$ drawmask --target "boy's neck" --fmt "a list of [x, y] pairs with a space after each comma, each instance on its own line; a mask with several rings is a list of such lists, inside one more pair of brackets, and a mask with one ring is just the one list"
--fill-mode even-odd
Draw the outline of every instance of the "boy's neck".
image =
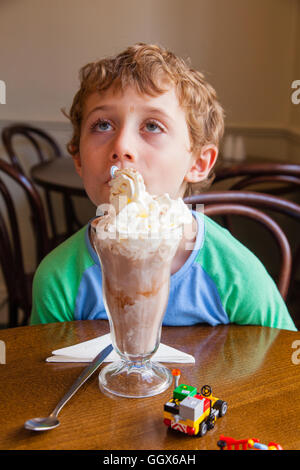
[[194, 247], [197, 235], [197, 231], [198, 225], [196, 220], [193, 215], [193, 220], [191, 224], [185, 225], [184, 230], [184, 235], [180, 243], [171, 265], [171, 274], [175, 274], [185, 263], [191, 254]]

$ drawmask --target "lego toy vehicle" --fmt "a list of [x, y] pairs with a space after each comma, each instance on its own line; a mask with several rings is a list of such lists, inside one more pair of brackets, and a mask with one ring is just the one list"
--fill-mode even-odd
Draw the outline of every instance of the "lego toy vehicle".
[[173, 397], [164, 406], [164, 424], [170, 428], [190, 435], [201, 437], [205, 435], [207, 431], [213, 428], [217, 418], [224, 416], [227, 411], [228, 406], [226, 402], [212, 396], [212, 391], [210, 385], [204, 385], [201, 389], [200, 395], [196, 388], [185, 384], [178, 385], [180, 372], [179, 370], [173, 370], [172, 372], [175, 377], [175, 388], [173, 392]]

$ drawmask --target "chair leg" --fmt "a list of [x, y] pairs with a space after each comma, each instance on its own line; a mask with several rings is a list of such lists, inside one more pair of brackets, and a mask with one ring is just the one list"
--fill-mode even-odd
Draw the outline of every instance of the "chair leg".
[[30, 316], [31, 312], [31, 307], [26, 307], [23, 312], [23, 318], [21, 322], [21, 326], [25, 326], [29, 325]]
[[18, 308], [17, 304], [13, 303], [14, 302], [9, 302], [9, 316], [8, 327], [10, 328], [17, 327], [18, 325]]
[[52, 205], [50, 192], [47, 190], [45, 190], [44, 195], [45, 193], [46, 202], [48, 210], [49, 217], [52, 235], [53, 238], [57, 238], [57, 229], [53, 212], [53, 208]]
[[296, 280], [297, 271], [299, 267], [300, 263], [300, 244], [299, 244], [296, 249], [293, 261], [292, 271], [291, 280], [292, 282]]
[[288, 296], [288, 301], [293, 301], [295, 296], [295, 292], [294, 285], [297, 281], [296, 277], [298, 269], [299, 269], [300, 261], [300, 244], [298, 244], [293, 257], [291, 275], [290, 282], [290, 286]]
[[68, 236], [72, 236], [76, 229], [77, 228], [75, 227], [80, 228], [81, 226], [76, 216], [72, 200], [69, 196], [65, 194], [64, 197], [64, 205], [65, 217], [67, 228], [67, 232]]

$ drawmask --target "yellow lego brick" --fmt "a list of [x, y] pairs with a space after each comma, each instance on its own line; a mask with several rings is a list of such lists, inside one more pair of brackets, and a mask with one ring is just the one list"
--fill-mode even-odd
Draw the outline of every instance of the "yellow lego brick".
[[172, 413], [165, 411], [163, 413], [163, 417], [164, 419], [168, 419], [172, 421], [174, 420], [174, 415]]

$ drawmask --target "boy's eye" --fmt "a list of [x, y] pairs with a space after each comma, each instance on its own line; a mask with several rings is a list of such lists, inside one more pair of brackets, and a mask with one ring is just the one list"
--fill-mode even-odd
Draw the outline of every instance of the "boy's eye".
[[151, 133], [158, 133], [163, 132], [163, 128], [155, 121], [148, 121], [145, 126], [146, 130]]
[[101, 119], [97, 121], [92, 125], [92, 130], [94, 130], [102, 132], [108, 131], [112, 129], [112, 126], [109, 121]]

